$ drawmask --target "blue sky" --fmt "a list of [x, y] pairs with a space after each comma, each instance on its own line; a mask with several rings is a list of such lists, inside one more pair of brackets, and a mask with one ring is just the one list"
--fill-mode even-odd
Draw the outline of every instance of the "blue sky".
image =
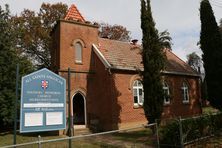
[[[184, 60], [186, 60], [186, 55], [194, 51], [201, 55], [201, 52], [196, 43], [199, 41], [200, 28], [199, 11], [200, 0], [151, 0], [151, 5], [154, 19], [156, 23], [156, 27], [161, 31], [168, 30], [172, 38], [173, 45], [172, 49], [174, 53], [175, 53]], [[13, 0], [1, 0], [0, 5], [2, 6], [6, 3], [8, 3], [13, 14], [18, 13], [18, 14], [25, 8], [38, 11], [42, 3], [42, 2], [51, 3], [62, 2], [68, 4], [68, 5], [75, 4], [78, 8], [86, 20], [93, 21], [103, 22], [111, 24], [117, 24], [125, 26], [131, 33], [132, 38], [141, 41], [142, 35], [140, 27], [140, 0], [87, 0], [21, 0], [17, 1]], [[222, 0], [210, 0], [212, 5], [215, 16], [218, 22], [222, 17]]]

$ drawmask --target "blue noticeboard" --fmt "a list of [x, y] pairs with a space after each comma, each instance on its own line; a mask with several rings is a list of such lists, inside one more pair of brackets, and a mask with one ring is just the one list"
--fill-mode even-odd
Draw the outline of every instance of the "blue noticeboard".
[[48, 131], [64, 129], [66, 128], [66, 90], [66, 83], [65, 79], [54, 73], [45, 68], [30, 74], [23, 77], [22, 78], [21, 103], [20, 120], [20, 132], [22, 133], [42, 131]]

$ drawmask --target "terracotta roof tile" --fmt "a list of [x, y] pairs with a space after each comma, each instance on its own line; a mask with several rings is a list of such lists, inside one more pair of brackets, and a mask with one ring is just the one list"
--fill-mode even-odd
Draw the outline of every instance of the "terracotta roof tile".
[[100, 46], [98, 48], [113, 68], [120, 69], [126, 69], [132, 70], [139, 69], [143, 68], [143, 65], [141, 63], [141, 57], [140, 53], [141, 49], [139, 48], [133, 48], [133, 45], [130, 44], [126, 42], [117, 41], [101, 38], [99, 38], [99, 42]]
[[67, 13], [64, 19], [67, 20], [72, 20], [76, 21], [85, 22], [85, 19], [84, 18], [81, 14], [77, 8], [74, 4], [72, 4]]
[[[141, 47], [137, 45], [132, 45], [131, 43], [118, 41], [108, 39], [100, 38], [99, 39], [99, 44], [97, 47], [99, 50], [104, 56], [111, 66], [112, 68], [126, 70], [143, 70], [143, 67], [141, 55]], [[194, 75], [198, 75], [198, 73], [192, 69], [192, 68], [173, 53], [169, 50], [167, 49], [165, 50], [167, 59], [165, 72], [170, 73], [181, 74]]]
[[199, 75], [198, 73], [185, 62], [177, 56], [171, 51], [167, 49], [166, 52], [167, 61], [166, 64], [166, 71], [169, 72], [184, 73], [194, 75]]

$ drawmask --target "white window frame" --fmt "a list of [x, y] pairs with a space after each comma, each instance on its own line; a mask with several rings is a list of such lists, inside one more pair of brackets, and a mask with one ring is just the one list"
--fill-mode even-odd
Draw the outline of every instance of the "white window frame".
[[163, 85], [164, 99], [164, 103], [165, 105], [170, 104], [170, 99], [169, 97], [167, 101], [166, 99], [166, 95], [168, 98], [170, 95], [169, 86], [164, 80]]
[[[83, 57], [83, 55], [82, 57], [83, 53], [83, 47], [81, 43], [80, 42], [76, 42], [74, 45], [75, 51], [75, 61], [76, 63], [80, 63], [81, 65]], [[80, 51], [81, 56], [80, 54], [81, 59], [79, 61], [78, 57], [79, 58], [77, 55], [78, 52], [76, 51], [79, 50], [78, 48], [77, 50], [77, 44], [80, 45], [81, 49], [80, 47]]]
[[[137, 80], [135, 80], [133, 84], [133, 95], [134, 106], [142, 106], [144, 101], [144, 94], [142, 82], [141, 81]], [[140, 97], [139, 93], [140, 95], [140, 91], [142, 91], [142, 95]], [[135, 103], [135, 96], [136, 98], [137, 101]], [[138, 82], [140, 82], [141, 84], [140, 86]], [[135, 91], [136, 93], [135, 95], [134, 93]], [[140, 98], [141, 97], [143, 98]]]
[[182, 89], [183, 103], [189, 103], [189, 90], [188, 85], [184, 82], [183, 81], [183, 85], [181, 89]]

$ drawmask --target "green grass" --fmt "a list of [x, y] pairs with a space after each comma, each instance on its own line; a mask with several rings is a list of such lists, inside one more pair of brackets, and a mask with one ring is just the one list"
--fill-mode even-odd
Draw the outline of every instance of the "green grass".
[[221, 148], [222, 142], [222, 136], [217, 136], [213, 137], [201, 140], [191, 144], [186, 147], [204, 148]]
[[142, 143], [147, 145], [148, 144], [153, 144], [153, 141], [155, 137], [153, 137], [152, 131], [149, 129], [143, 129], [145, 130], [135, 131], [129, 132], [117, 133], [113, 134], [114, 138], [115, 139], [123, 141], [126, 141], [134, 143]]
[[214, 108], [209, 106], [210, 107], [204, 107], [202, 108], [203, 114], [212, 114], [213, 113], [218, 112], [218, 110]]
[[[63, 136], [55, 136], [51, 134], [53, 133], [42, 133], [36, 134], [38, 133], [30, 134], [21, 134], [17, 132], [16, 138], [17, 144], [25, 143], [30, 142], [38, 141], [38, 135], [41, 135], [41, 138], [45, 140], [48, 139], [52, 139], [65, 137]], [[4, 133], [0, 133], [0, 146], [12, 145], [13, 143], [13, 132], [2, 132]]]
[[[79, 148], [83, 147], [84, 148], [92, 148], [109, 147], [113, 148], [112, 147], [111, 145], [105, 143], [92, 141], [89, 139], [84, 139], [80, 140], [72, 140], [72, 144], [76, 146], [75, 147]], [[17, 144], [25, 143], [30, 142], [38, 141], [38, 135], [40, 134], [21, 134], [17, 133], [16, 140], [17, 138]], [[14, 144], [13, 143], [13, 133], [11, 132], [3, 132], [5, 133], [0, 133], [0, 147], [1, 147]], [[47, 143], [42, 143], [42, 147], [45, 148], [43, 147], [49, 148], [47, 147], [54, 148], [64, 148], [68, 147], [69, 140], [64, 140], [62, 141]], [[41, 140], [56, 139], [60, 138], [64, 138], [66, 136], [54, 136], [49, 133], [40, 133], [41, 137]], [[31, 145], [23, 146], [23, 148], [36, 148], [39, 146], [36, 144]]]
[[[119, 147], [123, 145], [130, 145], [130, 146], [138, 144], [143, 144], [147, 145], [152, 144], [152, 138], [148, 138], [152, 136], [152, 132], [148, 129], [143, 130], [127, 132], [116, 133], [114, 134], [103, 135], [91, 137], [72, 140], [72, 145], [73, 145], [77, 148], [115, 148]], [[67, 137], [65, 135], [61, 136], [56, 136], [51, 133], [44, 132], [44, 133], [27, 134], [23, 134], [17, 133], [17, 144], [38, 141], [38, 135], [41, 135], [41, 140], [55, 139]], [[3, 132], [5, 133], [0, 133], [0, 147], [10, 145], [14, 144], [13, 143], [13, 133], [11, 132]], [[47, 143], [42, 143], [42, 148], [64, 148], [68, 147], [69, 140], [64, 140], [62, 141], [53, 142]], [[21, 148], [36, 148], [38, 147], [37, 143], [32, 145], [24, 146]]]

